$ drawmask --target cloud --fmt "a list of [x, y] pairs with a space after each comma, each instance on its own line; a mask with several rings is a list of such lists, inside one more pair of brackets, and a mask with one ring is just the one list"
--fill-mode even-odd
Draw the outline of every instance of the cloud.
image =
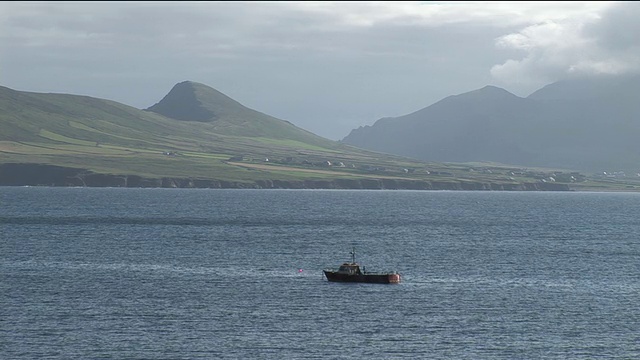
[[594, 8], [595, 11], [561, 19], [549, 20], [528, 26], [517, 32], [499, 37], [496, 41], [497, 48], [518, 50], [523, 56], [516, 59], [512, 58], [492, 67], [491, 73], [497, 81], [506, 84], [518, 82], [528, 84], [535, 88], [567, 77], [606, 74], [621, 74], [636, 73], [640, 71], [640, 39], [637, 35], [640, 31], [640, 25], [637, 20], [640, 15], [640, 4], [634, 2], [604, 3], [602, 9]]
[[[608, 2], [401, 2], [326, 2], [322, 1], [264, 2], [57, 2], [0, 2], [0, 85], [26, 91], [75, 93], [113, 100], [141, 108], [149, 107], [159, 100], [178, 82], [192, 80], [212, 86], [249, 107], [292, 122], [315, 133], [335, 139], [342, 137], [351, 129], [371, 123], [382, 117], [406, 115], [448, 96], [480, 88], [492, 81], [502, 82], [509, 91], [519, 94], [533, 86], [545, 85], [572, 71], [612, 71], [633, 64], [635, 32], [622, 37], [614, 20], [623, 18], [624, 11]], [[632, 15], [623, 19], [628, 29], [635, 25]], [[608, 7], [612, 13], [598, 19], [597, 14]], [[602, 57], [603, 53], [616, 54], [614, 58]]]
[[[273, 48], [277, 50], [302, 48], [317, 51], [348, 49], [354, 43], [339, 43], [342, 38], [361, 35], [371, 29], [434, 28], [458, 24], [482, 26], [513, 26], [543, 19], [552, 19], [583, 12], [582, 8], [574, 3], [516, 2], [330, 2], [85, 2], [39, 2], [33, 3], [7, 2], [0, 4], [0, 37], [3, 41], [24, 46], [75, 47], [82, 46], [90, 48], [150, 45], [177, 46], [182, 50], [207, 51], [212, 55], [257, 48]], [[360, 36], [359, 40], [376, 41], [373, 37]]]

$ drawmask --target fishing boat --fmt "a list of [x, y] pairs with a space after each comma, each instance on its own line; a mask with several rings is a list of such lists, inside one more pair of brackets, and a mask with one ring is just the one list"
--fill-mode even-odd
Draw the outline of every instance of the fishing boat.
[[364, 265], [361, 269], [355, 258], [355, 247], [351, 253], [352, 259], [350, 263], [346, 262], [336, 269], [324, 269], [323, 272], [328, 281], [335, 282], [373, 283], [395, 284], [400, 282], [400, 274], [394, 271], [394, 272], [379, 273], [375, 272], [366, 272]]

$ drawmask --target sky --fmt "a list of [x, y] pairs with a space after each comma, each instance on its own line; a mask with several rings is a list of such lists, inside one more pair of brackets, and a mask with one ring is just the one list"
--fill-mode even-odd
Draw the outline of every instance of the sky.
[[422, 109], [446, 97], [494, 85], [524, 98], [545, 85], [567, 78], [599, 74], [638, 74], [640, 70], [640, 2], [555, 1], [551, 2], [313, 2], [309, 1], [257, 2], [55, 2], [0, 2], [0, 86], [22, 91], [84, 95], [112, 100], [145, 110], [159, 101], [178, 83], [187, 80], [208, 85], [250, 108], [290, 122], [299, 127], [332, 140], [340, 140], [360, 126], [371, 125], [380, 118], [402, 116]]

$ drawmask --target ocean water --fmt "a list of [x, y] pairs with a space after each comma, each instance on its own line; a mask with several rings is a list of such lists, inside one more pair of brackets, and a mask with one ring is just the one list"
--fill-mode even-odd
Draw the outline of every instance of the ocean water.
[[[640, 193], [467, 192], [411, 191], [144, 189], [0, 187], [0, 359], [529, 359], [640, 359]], [[321, 270], [349, 260], [352, 247], [356, 248], [358, 261], [370, 271], [399, 271], [403, 283], [395, 285], [329, 283]]]

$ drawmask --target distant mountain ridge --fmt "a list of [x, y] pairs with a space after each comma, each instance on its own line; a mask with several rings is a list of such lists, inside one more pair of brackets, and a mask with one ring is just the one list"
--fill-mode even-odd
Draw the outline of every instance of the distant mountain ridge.
[[505, 90], [492, 86], [449, 97], [408, 115], [377, 120], [373, 125], [355, 129], [341, 141], [361, 148], [428, 161], [447, 162], [495, 162], [514, 165], [572, 169], [580, 171], [640, 171], [640, 101], [640, 76], [627, 77], [600, 77], [559, 81], [542, 88], [526, 98], [521, 98]]

